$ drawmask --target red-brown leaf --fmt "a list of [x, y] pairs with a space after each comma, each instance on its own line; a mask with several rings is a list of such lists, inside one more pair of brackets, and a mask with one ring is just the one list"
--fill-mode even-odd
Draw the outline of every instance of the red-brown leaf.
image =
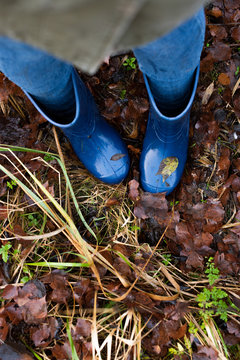
[[218, 38], [216, 39], [221, 40], [225, 39], [228, 35], [226, 30], [224, 26], [210, 25], [209, 24], [209, 29], [212, 36]]
[[216, 18], [218, 18], [222, 16], [222, 12], [218, 7], [214, 6], [208, 13], [210, 14], [208, 15], [211, 15]]
[[138, 187], [139, 189], [139, 183], [135, 180], [134, 179], [132, 180], [128, 183], [129, 185], [129, 198], [134, 201], [138, 200], [139, 196], [139, 192]]
[[91, 335], [91, 327], [92, 325], [90, 321], [84, 319], [78, 318], [74, 333], [74, 337], [78, 338], [79, 336], [86, 337], [90, 337]]
[[218, 77], [218, 81], [223, 85], [226, 86], [230, 85], [230, 80], [229, 76], [225, 73], [221, 73]]
[[154, 194], [148, 193], [143, 193], [140, 198], [140, 200], [138, 200], [134, 209], [134, 213], [136, 217], [143, 219], [146, 219], [150, 217], [163, 218], [167, 216], [168, 210], [167, 202], [164, 193], [158, 193]]
[[234, 27], [231, 31], [231, 36], [236, 42], [240, 42], [240, 27], [238, 26], [239, 27]]
[[229, 45], [219, 42], [217, 42], [212, 45], [214, 46], [210, 48], [209, 51], [215, 61], [225, 61], [230, 59], [231, 57], [231, 49]]

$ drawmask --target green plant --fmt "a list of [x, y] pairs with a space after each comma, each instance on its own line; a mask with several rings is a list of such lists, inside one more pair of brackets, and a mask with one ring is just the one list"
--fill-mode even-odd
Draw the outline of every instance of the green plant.
[[33, 273], [29, 268], [26, 263], [25, 264], [22, 269], [22, 272], [25, 274], [20, 280], [21, 283], [25, 283], [32, 279], [34, 274]]
[[31, 213], [20, 215], [24, 217], [25, 217], [27, 224], [28, 227], [33, 227], [40, 228], [42, 223], [43, 217], [42, 213], [38, 212], [33, 212], [35, 213]]
[[223, 92], [223, 89], [224, 88], [220, 87], [218, 89], [218, 93], [220, 96]]
[[235, 76], [237, 76], [238, 75], [240, 71], [240, 67], [238, 65], [237, 68], [235, 72]]
[[197, 327], [194, 325], [192, 321], [190, 321], [189, 324], [188, 330], [191, 335], [192, 333], [195, 337], [198, 331]]
[[24, 284], [31, 280], [29, 277], [30, 276], [25, 276], [20, 279], [20, 283], [23, 283]]
[[215, 69], [213, 69], [210, 74], [212, 79], [212, 81], [216, 81], [218, 78], [219, 74], [217, 70]]
[[14, 186], [17, 186], [17, 183], [13, 180], [9, 181], [7, 181], [7, 187], [11, 189], [12, 190]]
[[126, 89], [122, 89], [124, 90], [121, 90], [120, 95], [120, 99], [124, 100], [126, 95]]
[[141, 228], [140, 227], [136, 225], [131, 225], [133, 226], [129, 226], [129, 230], [132, 231], [138, 230], [137, 231], [141, 230]]
[[178, 341], [177, 346], [176, 348], [173, 347], [169, 348], [169, 354], [172, 355], [178, 355], [180, 358], [180, 360], [183, 354], [184, 356], [184, 349], [182, 345], [181, 345]]
[[135, 65], [136, 59], [135, 57], [130, 57], [128, 58], [124, 61], [123, 66], [126, 66], [127, 68], [127, 70], [132, 70], [136, 69], [136, 63]]
[[204, 318], [203, 319], [207, 321], [208, 319], [214, 315], [218, 316], [219, 315], [221, 320], [227, 321], [227, 311], [228, 307], [227, 303], [222, 299], [227, 298], [228, 298], [228, 294], [224, 291], [218, 288], [214, 287], [212, 289], [204, 288], [202, 292], [201, 293], [197, 295], [196, 300], [198, 302], [198, 306], [203, 309], [199, 311], [200, 315]]
[[72, 360], [79, 360], [79, 358], [77, 354], [77, 353], [73, 340], [70, 328], [69, 322], [67, 321], [66, 329], [69, 342], [72, 354]]
[[[214, 315], [217, 316], [219, 315], [221, 320], [227, 321], [227, 314], [228, 304], [222, 299], [226, 299], [231, 305], [231, 302], [226, 292], [214, 286], [215, 287], [209, 288], [205, 288], [197, 295], [196, 300], [198, 303], [198, 305], [202, 310], [199, 311], [200, 315], [202, 316], [204, 320], [207, 320]], [[215, 267], [212, 256], [207, 261], [205, 273], [207, 275], [208, 280], [211, 287], [215, 282], [215, 281], [219, 279], [219, 269]]]
[[46, 153], [48, 154], [45, 154], [44, 159], [46, 162], [49, 162], [55, 159], [54, 158], [51, 154]]
[[179, 201], [170, 201], [170, 206], [172, 207], [177, 205], [178, 203], [179, 205]]
[[171, 254], [164, 254], [162, 255], [164, 259], [163, 261], [162, 261], [165, 266], [168, 266], [171, 261]]
[[7, 262], [8, 258], [9, 251], [12, 246], [10, 243], [6, 243], [6, 244], [1, 246], [0, 251], [1, 256], [2, 254], [2, 258], [5, 263]]
[[215, 281], [219, 279], [219, 269], [215, 267], [214, 262], [213, 264], [213, 259], [214, 258], [210, 257], [207, 262], [207, 270], [206, 268], [205, 272], [207, 275], [209, 281], [209, 285], [211, 286], [213, 285]]

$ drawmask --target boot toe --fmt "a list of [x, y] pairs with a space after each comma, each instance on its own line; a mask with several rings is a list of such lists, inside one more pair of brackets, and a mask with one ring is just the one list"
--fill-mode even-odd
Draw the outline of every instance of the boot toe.
[[143, 190], [147, 192], [154, 193], [164, 193], [167, 195], [168, 195], [174, 190], [178, 183], [177, 181], [175, 184], [171, 184], [171, 185], [167, 183], [162, 185], [160, 177], [154, 182], [153, 180], [150, 184], [150, 182], [145, 182], [142, 178], [141, 182]]
[[126, 177], [129, 171], [130, 163], [129, 158], [130, 157], [126, 156], [126, 159], [119, 164], [119, 167], [114, 167], [113, 169], [110, 165], [106, 176], [106, 170], [105, 173], [103, 176], [98, 176], [99, 179], [105, 183], [112, 184], [117, 184], [124, 180]]
[[166, 193], [166, 195], [170, 194], [175, 188], [178, 184], [181, 178], [184, 168], [186, 157], [187, 146], [186, 143], [184, 149], [178, 149], [176, 144], [170, 148], [171, 147], [165, 147], [163, 143], [156, 141], [148, 144], [148, 145], [142, 152], [140, 160], [141, 183], [144, 190], [148, 192], [155, 193]]

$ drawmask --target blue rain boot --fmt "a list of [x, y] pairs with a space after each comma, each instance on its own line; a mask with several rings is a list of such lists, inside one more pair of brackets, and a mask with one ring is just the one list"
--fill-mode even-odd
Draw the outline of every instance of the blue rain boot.
[[195, 73], [195, 77], [192, 92], [186, 108], [178, 115], [174, 117], [168, 117], [162, 114], [158, 108], [152, 95], [147, 78], [144, 74], [144, 78], [150, 101], [150, 109], [148, 123], [140, 160], [141, 183], [144, 190], [153, 193], [165, 192], [167, 195], [173, 191], [180, 181], [185, 165], [187, 157], [190, 112], [196, 91], [199, 75], [199, 66], [198, 66]]
[[127, 148], [116, 131], [106, 122], [100, 114], [93, 98], [90, 92], [80, 78], [76, 70], [73, 67], [72, 74], [72, 78], [76, 102], [76, 106], [74, 119], [68, 123], [65, 119], [59, 119], [44, 108], [43, 106], [39, 105], [29, 93], [24, 92], [39, 112], [52, 124], [62, 129], [72, 145], [74, 150], [78, 157], [87, 169], [97, 178], [106, 183], [113, 184], [121, 182], [128, 174], [130, 163]]

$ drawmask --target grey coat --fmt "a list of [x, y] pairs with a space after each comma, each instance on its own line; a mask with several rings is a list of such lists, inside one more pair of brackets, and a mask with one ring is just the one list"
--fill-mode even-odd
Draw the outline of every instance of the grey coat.
[[78, 66], [84, 71], [94, 73], [105, 57], [111, 54], [130, 49], [156, 39], [176, 26], [181, 22], [189, 17], [203, 5], [204, 0], [0, 0], [0, 36], [8, 36], [39, 47]]

